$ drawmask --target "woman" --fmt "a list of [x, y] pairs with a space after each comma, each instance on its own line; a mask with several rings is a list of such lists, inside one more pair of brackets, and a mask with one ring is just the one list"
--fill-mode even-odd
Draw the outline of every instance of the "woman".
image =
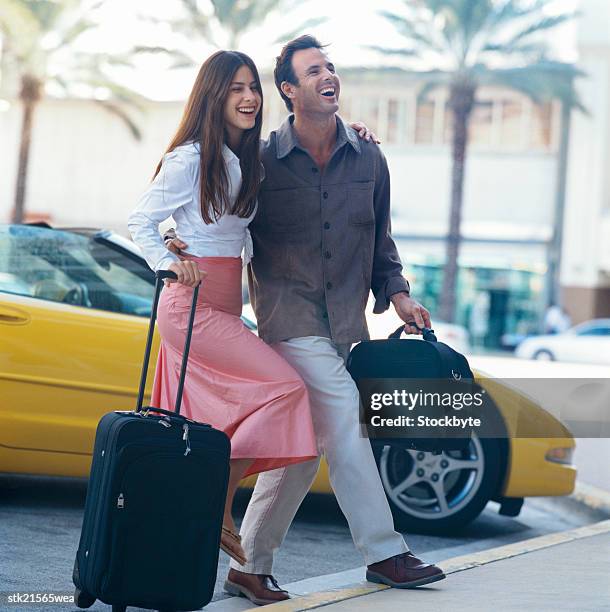
[[[156, 171], [153, 181], [127, 222], [133, 238], [153, 270], [166, 269], [176, 272], [177, 282], [171, 281], [162, 294], [157, 315], [161, 341], [151, 404], [171, 410], [175, 398], [193, 288], [203, 279], [196, 313], [183, 399], [183, 414], [191, 419], [206, 422], [225, 432], [231, 439], [230, 474], [220, 547], [243, 565], [247, 561], [230, 511], [238, 483], [244, 476], [315, 458], [317, 452], [306, 388], [296, 371], [244, 326], [240, 318], [242, 305], [241, 292], [242, 249], [246, 264], [252, 253], [248, 225], [256, 212], [256, 196], [262, 174], [259, 152], [263, 100], [259, 75], [253, 62], [245, 53], [222, 50], [212, 55], [201, 67], [176, 134]], [[158, 230], [159, 224], [173, 215], [177, 231], [189, 244], [189, 255], [178, 256], [167, 251]]]

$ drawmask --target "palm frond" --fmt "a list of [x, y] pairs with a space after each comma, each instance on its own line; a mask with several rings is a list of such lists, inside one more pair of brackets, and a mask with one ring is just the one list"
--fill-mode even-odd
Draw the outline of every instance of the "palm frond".
[[214, 10], [214, 14], [218, 21], [227, 31], [231, 33], [231, 41], [233, 46], [236, 46], [238, 40], [245, 32], [254, 28], [264, 22], [268, 15], [277, 10], [282, 6], [287, 4], [285, 0], [211, 0]]
[[511, 88], [524, 94], [537, 103], [558, 99], [583, 112], [588, 112], [578, 97], [573, 80], [586, 75], [572, 64], [548, 60], [543, 60], [537, 63], [522, 67], [490, 70], [485, 66], [478, 66], [473, 69], [481, 85], [492, 85]]
[[507, 45], [512, 46], [532, 35], [555, 28], [559, 25], [573, 19], [576, 15], [576, 13], [565, 13], [555, 16], [545, 17], [529, 25], [509, 39]]
[[537, 0], [528, 3], [516, 2], [513, 0], [504, 0], [503, 2], [495, 3], [492, 11], [484, 28], [487, 32], [492, 33], [506, 26], [511, 26], [518, 22], [524, 18], [532, 18], [539, 14], [542, 14], [544, 8], [549, 4], [549, 0]]
[[328, 21], [328, 17], [314, 17], [316, 18], [311, 18], [305, 21], [298, 26], [291, 30], [286, 32], [279, 36], [274, 40], [273, 44], [279, 44], [295, 38], [303, 33], [307, 30], [314, 28]]
[[209, 33], [209, 21], [206, 15], [201, 12], [198, 6], [197, 0], [181, 0], [181, 3], [187, 14], [188, 22], [191, 28], [202, 33]]
[[479, 32], [483, 29], [494, 9], [494, 3], [490, 0], [456, 0], [452, 3], [455, 16], [455, 26], [456, 34], [461, 40], [465, 57], [467, 55], [473, 40]]
[[16, 57], [23, 55], [22, 49], [32, 46], [32, 42], [41, 37], [41, 27], [39, 22], [31, 11], [21, 2], [17, 0], [4, 0], [0, 5], [0, 31], [4, 39], [4, 51]]
[[64, 12], [75, 8], [75, 3], [70, 1], [63, 3], [54, 2], [53, 0], [22, 0], [22, 4], [27, 7], [27, 9], [38, 23], [41, 31], [49, 31], [53, 30]]
[[417, 102], [426, 102], [430, 93], [437, 89], [441, 88], [448, 87], [452, 78], [452, 74], [448, 72], [438, 71], [432, 71], [432, 72], [416, 74], [418, 79], [423, 80], [423, 86], [418, 90], [417, 97]]
[[402, 16], [386, 10], [381, 10], [378, 13], [392, 24], [399, 34], [403, 36], [408, 40], [412, 41], [420, 45], [425, 49], [429, 49], [439, 53], [447, 52], [447, 48], [441, 44], [434, 38], [429, 29], [426, 32], [426, 25], [418, 20], [411, 20]]
[[68, 95], [69, 91], [69, 83], [60, 75], [54, 75], [48, 80], [54, 83], [62, 90], [65, 95]]
[[487, 43], [481, 50], [482, 53], [491, 52], [500, 53], [506, 55], [517, 55], [517, 54], [534, 56], [539, 57], [546, 55], [548, 51], [548, 45], [544, 42], [535, 42], [518, 44], [502, 43]]
[[107, 90], [113, 101], [122, 103], [123, 105], [130, 106], [140, 111], [145, 111], [146, 98], [132, 89], [108, 78], [105, 74], [99, 72], [95, 74], [86, 75], [80, 80], [80, 84], [84, 85], [92, 89], [97, 89], [99, 88]]
[[80, 36], [85, 32], [97, 26], [94, 22], [89, 21], [82, 19], [84, 20], [79, 20], [70, 26], [66, 31], [62, 33], [57, 44], [55, 46], [56, 49], [61, 47], [70, 45]]
[[419, 52], [417, 49], [401, 48], [393, 48], [383, 47], [375, 45], [366, 45], [365, 49], [366, 48], [381, 53], [385, 55], [394, 55], [406, 57], [419, 57]]
[[132, 48], [134, 53], [139, 54], [171, 54], [175, 51], [164, 46], [141, 45], [137, 45]]
[[104, 100], [99, 100], [95, 99], [94, 102], [106, 111], [118, 117], [130, 131], [132, 135], [137, 141], [141, 141], [142, 137], [142, 134], [140, 129], [136, 123], [125, 111], [122, 107], [110, 101]]
[[198, 64], [195, 60], [188, 58], [183, 59], [177, 59], [171, 62], [169, 68], [173, 70], [175, 69], [179, 69], [192, 68]]
[[163, 55], [172, 60], [171, 67], [176, 68], [191, 67], [197, 64], [194, 58], [179, 49], [174, 49], [158, 46], [146, 46], [138, 45], [133, 48], [131, 52], [128, 53], [128, 57], [132, 53], [138, 55], [152, 54], [153, 55]]
[[[215, 17], [223, 24], [227, 23], [230, 20], [238, 2], [238, 0], [211, 0], [214, 10]], [[181, 0], [187, 4], [196, 3], [196, 0]]]
[[[254, 27], [264, 22], [268, 15], [273, 12], [281, 10], [287, 13], [300, 3], [295, 0], [250, 0], [250, 4], [252, 8], [249, 21], [245, 25], [249, 28]], [[244, 0], [242, 0], [240, 4], [244, 4]]]

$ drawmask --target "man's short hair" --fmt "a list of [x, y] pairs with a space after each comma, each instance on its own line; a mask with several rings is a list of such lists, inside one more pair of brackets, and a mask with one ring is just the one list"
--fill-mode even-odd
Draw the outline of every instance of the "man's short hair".
[[294, 72], [292, 64], [292, 57], [296, 51], [312, 48], [322, 49], [327, 46], [320, 43], [314, 36], [308, 35], [303, 35], [286, 43], [282, 49], [280, 55], [276, 57], [276, 65], [274, 71], [274, 77], [276, 86], [289, 111], [293, 112], [293, 106], [292, 102], [283, 92], [280, 85], [285, 81], [294, 85], [298, 85], [298, 80]]

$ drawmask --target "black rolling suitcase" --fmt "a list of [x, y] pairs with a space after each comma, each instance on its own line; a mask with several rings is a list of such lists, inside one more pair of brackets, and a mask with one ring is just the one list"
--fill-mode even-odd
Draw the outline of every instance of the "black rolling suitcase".
[[[423, 340], [400, 338], [404, 325], [389, 335], [388, 340], [373, 340], [361, 342], [353, 347], [348, 358], [347, 368], [359, 389], [363, 403], [369, 400], [371, 384], [375, 379], [386, 380], [402, 384], [409, 390], [410, 380], [416, 381], [430, 379], [438, 381], [455, 381], [467, 386], [473, 382], [474, 376], [466, 358], [449, 346], [438, 341], [432, 329], [426, 328], [422, 330]], [[461, 450], [468, 447], [471, 431], [467, 430], [466, 435], [455, 436], [440, 430], [438, 438], [417, 437], [395, 439], [371, 438], [372, 445], [399, 444], [418, 450], [438, 452], [448, 450]]]
[[170, 272], [158, 272], [136, 411], [114, 412], [105, 415], [98, 423], [80, 541], [74, 566], [75, 602], [81, 608], [88, 608], [98, 599], [112, 606], [113, 611], [124, 611], [128, 605], [161, 610], [193, 610], [201, 608], [211, 600], [216, 577], [222, 521], [229, 471], [230, 443], [226, 435], [210, 426], [187, 419], [179, 414], [198, 290], [194, 290], [193, 301], [184, 353], [175, 412], [142, 406], [146, 377], [163, 278], [175, 276]]

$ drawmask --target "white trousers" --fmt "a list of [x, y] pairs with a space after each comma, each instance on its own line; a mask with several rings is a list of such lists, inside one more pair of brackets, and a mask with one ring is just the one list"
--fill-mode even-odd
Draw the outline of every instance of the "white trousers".
[[[345, 363], [350, 347], [346, 345], [336, 346], [327, 337], [310, 336], [292, 339], [273, 345], [274, 349], [291, 364], [304, 380], [309, 393], [314, 428], [320, 453], [324, 455], [329, 467], [330, 483], [340, 507], [347, 520], [355, 546], [363, 554], [366, 566], [405, 552], [409, 549], [402, 536], [394, 530], [393, 520], [368, 439], [360, 437], [359, 418], [359, 394], [356, 386], [346, 369]], [[241, 527], [242, 545], [248, 560], [244, 567], [231, 559], [231, 567], [248, 573], [272, 574], [273, 554], [281, 545], [297, 510], [314, 480], [320, 463], [318, 459], [264, 472], [259, 475]]]

